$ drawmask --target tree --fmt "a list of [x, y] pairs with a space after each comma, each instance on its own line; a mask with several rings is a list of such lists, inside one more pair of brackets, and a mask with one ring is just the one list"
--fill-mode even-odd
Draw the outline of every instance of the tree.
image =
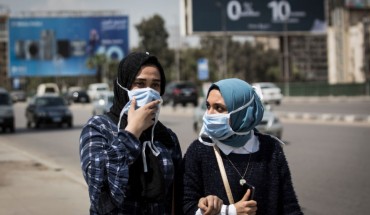
[[[263, 45], [258, 43], [254, 44], [248, 41], [242, 42], [232, 40], [232, 36], [228, 35], [226, 38], [227, 42], [227, 77], [237, 77], [245, 80], [249, 82], [260, 81], [274, 81], [278, 80], [279, 76], [278, 70], [279, 66], [279, 53], [275, 50], [265, 50]], [[201, 36], [200, 48], [188, 48], [179, 50], [180, 56], [180, 79], [183, 80], [197, 81], [197, 63], [199, 58], [207, 58], [209, 63], [209, 81], [213, 82], [222, 78], [223, 60], [223, 47], [224, 37], [210, 35]], [[165, 71], [167, 82], [177, 78], [177, 74], [175, 64], [175, 50], [170, 50], [168, 46], [167, 41], [169, 35], [165, 28], [165, 23], [160, 15], [155, 15], [147, 19], [136, 25], [139, 36], [139, 46], [134, 50], [147, 51], [158, 57]]]
[[104, 79], [106, 74], [105, 73], [108, 62], [108, 59], [105, 54], [96, 54], [91, 56], [87, 59], [86, 64], [87, 68], [92, 69], [97, 69], [96, 81], [99, 82], [103, 82], [103, 78]]
[[[217, 79], [215, 80], [220, 79], [222, 78], [223, 60], [223, 43], [224, 38], [215, 36], [208, 35], [203, 37], [202, 37], [200, 41], [201, 49], [203, 49], [208, 58], [209, 62], [210, 71], [213, 71], [211, 77]], [[227, 44], [230, 44], [231, 38], [227, 36], [226, 40], [228, 40]], [[227, 72], [229, 68], [229, 66], [228, 68], [229, 62], [227, 66]], [[226, 54], [229, 56], [229, 53]], [[230, 76], [230, 72], [228, 75]]]
[[[189, 80], [193, 82], [197, 82], [197, 69], [198, 59], [202, 58], [207, 57], [207, 56], [206, 52], [202, 49], [192, 48], [188, 49], [185, 49], [181, 51], [180, 60], [180, 65], [181, 75], [180, 79], [183, 80]], [[210, 78], [212, 81], [212, 75], [215, 73], [212, 73], [212, 68], [210, 68]]]
[[169, 36], [164, 26], [165, 22], [162, 17], [156, 14], [152, 17], [148, 19], [143, 19], [143, 21], [135, 26], [138, 32], [140, 39], [139, 45], [139, 49], [146, 50], [157, 56], [160, 56], [163, 50], [168, 48], [167, 40]]
[[140, 23], [135, 26], [138, 32], [139, 36], [139, 47], [133, 50], [147, 51], [151, 54], [157, 56], [161, 63], [165, 71], [167, 77], [172, 77], [171, 74], [173, 74], [175, 69], [174, 64], [174, 51], [169, 50], [167, 40], [169, 35], [165, 28], [165, 21], [161, 16], [156, 14], [152, 17], [148, 19], [143, 19], [141, 23]]

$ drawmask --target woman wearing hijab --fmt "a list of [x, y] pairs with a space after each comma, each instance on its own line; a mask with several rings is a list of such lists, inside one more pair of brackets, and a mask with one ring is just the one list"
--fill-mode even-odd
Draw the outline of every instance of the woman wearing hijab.
[[161, 98], [164, 92], [166, 82], [163, 69], [157, 58], [146, 53], [131, 53], [120, 62], [118, 69], [117, 78], [114, 82], [114, 100], [109, 112], [103, 115], [98, 115], [91, 117], [83, 128], [80, 138], [80, 156], [83, 175], [87, 183], [90, 197], [90, 214], [132, 214], [170, 214], [173, 209], [174, 180], [182, 155], [177, 135], [158, 121]]
[[292, 183], [290, 171], [279, 139], [269, 135], [259, 133], [255, 128], [260, 122], [263, 116], [264, 109], [259, 97], [251, 86], [243, 80], [233, 78], [219, 81], [211, 85], [206, 97], [207, 110], [203, 117], [203, 126], [198, 138], [188, 148], [183, 160], [183, 173], [182, 177], [183, 189], [183, 210], [185, 214], [262, 214], [266, 215], [281, 214], [302, 214]]

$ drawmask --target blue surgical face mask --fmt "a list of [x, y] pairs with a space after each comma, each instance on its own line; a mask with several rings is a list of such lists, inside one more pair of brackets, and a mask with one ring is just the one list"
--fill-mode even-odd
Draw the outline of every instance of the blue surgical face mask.
[[206, 112], [203, 117], [203, 127], [200, 133], [201, 137], [203, 133], [204, 134], [208, 136], [215, 142], [221, 141], [226, 139], [235, 134], [238, 135], [245, 135], [249, 133], [250, 133], [250, 131], [242, 132], [236, 132], [231, 128], [230, 123], [230, 116], [234, 113], [242, 110], [250, 105], [254, 99], [254, 95], [250, 101], [246, 104], [231, 112], [226, 114], [209, 114]]
[[143, 144], [142, 155], [144, 170], [144, 172], [147, 172], [146, 153], [145, 154], [146, 146], [147, 145], [148, 145], [150, 149], [155, 156], [159, 156], [160, 152], [154, 144], [154, 129], [156, 124], [157, 124], [160, 111], [161, 103], [162, 105], [163, 101], [160, 95], [157, 91], [153, 89], [148, 87], [146, 88], [141, 88], [132, 90], [128, 90], [128, 89], [120, 85], [117, 79], [117, 84], [121, 89], [125, 90], [128, 94], [130, 101], [125, 105], [121, 111], [118, 124], [118, 131], [119, 131], [121, 119], [123, 115], [123, 114], [127, 114], [127, 113], [130, 108], [133, 97], [135, 97], [136, 101], [136, 109], [141, 107], [151, 102], [156, 100], [160, 100], [160, 104], [158, 106], [158, 110], [155, 115], [154, 123], [152, 127], [151, 134], [151, 141], [145, 141]]
[[160, 106], [162, 103], [162, 99], [158, 91], [148, 87], [146, 88], [141, 88], [132, 90], [128, 90], [128, 89], [120, 85], [117, 79], [117, 84], [121, 89], [125, 90], [128, 94], [130, 101], [126, 103], [126, 104], [121, 111], [118, 126], [119, 129], [121, 119], [123, 115], [123, 114], [127, 114], [129, 109], [130, 109], [132, 99], [133, 99], [134, 96], [136, 100], [136, 109], [141, 107], [151, 102], [156, 100], [160, 100], [161, 101], [158, 107], [158, 112], [156, 113], [155, 122], [156, 123], [158, 119], [159, 114]]

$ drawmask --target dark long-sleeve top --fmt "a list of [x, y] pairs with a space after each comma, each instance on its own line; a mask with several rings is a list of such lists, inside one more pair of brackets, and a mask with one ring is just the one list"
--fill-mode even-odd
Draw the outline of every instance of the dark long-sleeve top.
[[[174, 142], [174, 147], [168, 148], [154, 140], [154, 144], [160, 152], [158, 156], [161, 171], [164, 176], [164, 182], [166, 195], [164, 202], [142, 202], [135, 199], [135, 190], [130, 190], [128, 185], [130, 174], [129, 169], [137, 159], [142, 159], [141, 155], [143, 144], [134, 136], [130, 132], [122, 131], [117, 132], [117, 126], [109, 117], [103, 115], [92, 117], [83, 128], [80, 138], [80, 156], [83, 175], [88, 185], [91, 206], [90, 207], [90, 215], [101, 214], [171, 214], [173, 180], [175, 177], [175, 168], [181, 160], [182, 156], [181, 149], [176, 135], [169, 129], [167, 129]], [[139, 169], [134, 171], [143, 171]]]
[[[247, 173], [245, 178], [247, 182], [255, 187], [254, 199], [257, 203], [257, 214], [269, 215], [286, 214], [302, 214], [293, 186], [289, 167], [280, 142], [268, 135], [256, 133], [260, 143], [260, 147], [258, 151], [250, 154], [239, 154], [231, 153], [228, 155], [229, 161], [221, 150], [221, 155], [234, 199], [237, 202], [242, 199], [246, 191], [238, 182], [241, 178], [230, 162], [230, 160], [242, 175], [248, 164], [248, 156], [252, 155]], [[229, 205], [229, 203], [220, 172], [214, 151], [212, 146], [207, 146], [196, 140], [189, 147], [184, 155], [182, 181], [183, 185], [183, 196], [182, 201], [184, 213], [194, 215], [198, 207], [198, 202], [200, 198], [210, 195], [215, 195], [222, 199], [225, 205]]]

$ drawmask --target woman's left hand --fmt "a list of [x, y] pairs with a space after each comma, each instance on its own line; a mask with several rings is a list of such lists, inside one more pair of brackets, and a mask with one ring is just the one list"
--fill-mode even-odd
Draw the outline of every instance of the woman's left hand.
[[198, 206], [202, 211], [204, 215], [215, 215], [220, 213], [223, 202], [219, 197], [213, 195], [209, 195], [209, 196], [199, 199]]
[[248, 202], [248, 199], [250, 195], [250, 190], [249, 188], [243, 197], [240, 201], [234, 204], [235, 207], [238, 215], [255, 215], [257, 210], [257, 202], [253, 200], [249, 200]]

